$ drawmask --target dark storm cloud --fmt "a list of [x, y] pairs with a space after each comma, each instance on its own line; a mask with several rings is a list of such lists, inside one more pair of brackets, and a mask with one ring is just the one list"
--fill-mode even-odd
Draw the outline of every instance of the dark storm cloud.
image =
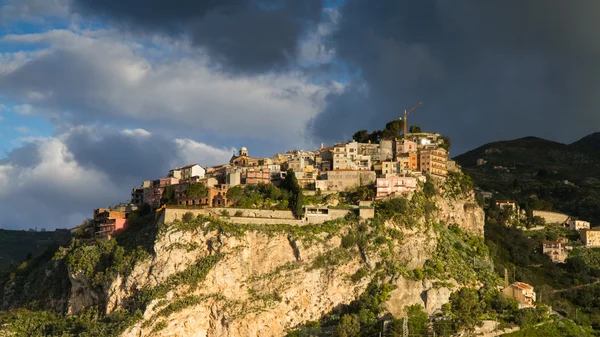
[[350, 0], [340, 8], [340, 25], [329, 41], [339, 59], [347, 64], [351, 72], [361, 74], [352, 79], [344, 94], [330, 94], [325, 109], [312, 121], [310, 128], [317, 137], [327, 141], [335, 141], [350, 137], [355, 130], [380, 128], [389, 120], [400, 116], [400, 112], [420, 101], [425, 102], [409, 119], [409, 124], [419, 124], [425, 131], [438, 131], [453, 137], [454, 155], [488, 141], [528, 135], [536, 135], [562, 141], [571, 141], [600, 128], [600, 98], [595, 94], [600, 88], [600, 47], [597, 43], [600, 34], [600, 23], [596, 18], [600, 11], [600, 2], [590, 1], [465, 1], [405, 1], [385, 0], [374, 2]]
[[182, 35], [190, 37], [195, 44], [206, 48], [211, 56], [225, 66], [225, 70], [262, 71], [285, 66], [296, 56], [299, 39], [307, 27], [319, 21], [322, 11], [322, 0], [181, 0], [166, 1], [162, 0], [73, 0], [73, 9], [81, 13], [111, 18], [117, 24], [127, 28], [139, 29], [152, 32], [162, 32], [177, 36]]

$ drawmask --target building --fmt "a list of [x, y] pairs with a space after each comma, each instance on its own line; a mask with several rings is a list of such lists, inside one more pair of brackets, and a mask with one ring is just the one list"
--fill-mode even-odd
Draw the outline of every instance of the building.
[[396, 141], [396, 156], [403, 154], [412, 152], [416, 152], [418, 149], [418, 145], [416, 142], [408, 140], [400, 139]]
[[239, 155], [237, 156], [236, 157], [235, 152], [230, 160], [230, 164], [234, 166], [240, 166], [244, 167], [251, 166], [256, 166], [260, 164], [261, 162], [265, 162], [265, 158], [255, 158], [251, 157], [248, 155], [248, 151], [246, 147], [242, 147], [239, 152]]
[[572, 247], [565, 246], [567, 240], [563, 238], [556, 241], [543, 241], [542, 246], [543, 253], [549, 256], [552, 262], [557, 263], [564, 263], [568, 255], [568, 250]]
[[226, 183], [232, 187], [235, 186], [240, 185], [242, 182], [241, 175], [241, 171], [239, 170], [235, 170], [227, 173], [226, 178]]
[[178, 189], [176, 192], [176, 200], [178, 205], [188, 207], [192, 206], [201, 207], [220, 207], [229, 206], [230, 204], [227, 199], [227, 193], [229, 186], [225, 184], [217, 185], [216, 186], [208, 187], [207, 195], [203, 197], [198, 198], [194, 197], [188, 197], [185, 188]]
[[188, 181], [195, 177], [202, 178], [206, 175], [206, 170], [198, 164], [189, 165], [179, 168], [172, 169], [168, 173], [168, 177], [183, 180]]
[[574, 219], [569, 219], [567, 223], [569, 227], [569, 229], [578, 231], [584, 229], [590, 229], [590, 223], [586, 221]]
[[407, 133], [407, 139], [416, 143], [418, 148], [418, 149], [429, 148], [434, 147], [434, 148], [443, 143], [443, 139], [439, 133]]
[[404, 164], [408, 165], [408, 160], [405, 161], [407, 162], [390, 161], [386, 161], [381, 163], [382, 176], [387, 177], [385, 176], [394, 175], [398, 175], [404, 172], [403, 169]]
[[458, 166], [457, 165], [456, 161], [448, 159], [447, 162], [447, 171], [450, 172], [458, 172], [459, 170]]
[[421, 150], [419, 158], [419, 167], [418, 169], [424, 173], [440, 177], [447, 177], [447, 151], [441, 148], [431, 149]]
[[135, 205], [142, 205], [144, 202], [144, 188], [140, 187], [141, 188], [133, 188], [131, 194], [131, 203]]
[[365, 144], [354, 142], [343, 144], [335, 144], [333, 151], [333, 170], [372, 170], [372, 162], [371, 155], [367, 153], [374, 151], [379, 151], [378, 147], [369, 146], [374, 144]]
[[167, 186], [176, 185], [180, 183], [180, 179], [172, 177], [168, 177], [166, 178], [162, 178], [157, 180], [145, 181], [141, 184], [144, 191], [143, 199], [143, 203], [147, 203], [154, 208], [160, 207], [160, 200], [162, 196], [164, 190]]
[[260, 168], [251, 168], [246, 171], [246, 184], [267, 184], [271, 183], [271, 176], [270, 171], [268, 167], [262, 167]]
[[325, 192], [341, 192], [355, 187], [372, 185], [376, 180], [376, 174], [374, 171], [354, 170], [334, 170], [326, 172], [325, 177], [326, 179], [316, 181], [316, 189]]
[[479, 166], [484, 165], [488, 162], [486, 160], [482, 158], [478, 158], [477, 161], [477, 165]]
[[375, 198], [380, 199], [413, 191], [417, 190], [417, 179], [413, 177], [389, 176], [390, 177], [377, 178], [376, 185], [377, 193]]
[[94, 210], [94, 214], [93, 219], [95, 227], [95, 236], [101, 238], [109, 238], [121, 232], [127, 228], [127, 218], [131, 212], [117, 211], [113, 210], [109, 208], [100, 208]]
[[200, 178], [204, 178], [206, 170], [203, 168], [198, 164], [191, 164], [193, 165], [188, 165], [181, 168], [181, 180], [188, 181], [195, 177]]
[[600, 247], [600, 230], [592, 229], [584, 229], [580, 231], [580, 239], [585, 246], [588, 247]]
[[514, 283], [504, 288], [501, 292], [506, 296], [515, 299], [519, 304], [519, 309], [524, 308], [531, 307], [535, 306], [536, 296], [533, 286], [522, 282], [514, 282]]
[[517, 210], [517, 203], [511, 200], [497, 200], [496, 202], [496, 206], [501, 209], [505, 209], [509, 208], [515, 210]]
[[381, 139], [379, 145], [379, 157], [380, 161], [392, 161], [396, 155], [396, 151], [395, 150], [396, 146], [396, 142], [395, 140], [387, 139]]

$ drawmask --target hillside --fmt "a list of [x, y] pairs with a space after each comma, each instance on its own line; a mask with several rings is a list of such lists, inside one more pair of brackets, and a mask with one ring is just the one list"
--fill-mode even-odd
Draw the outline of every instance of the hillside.
[[571, 144], [573, 147], [590, 149], [593, 150], [600, 150], [600, 132], [596, 132], [596, 133], [591, 134]]
[[28, 256], [31, 257], [39, 254], [51, 246], [64, 244], [68, 242], [70, 238], [70, 232], [65, 230], [49, 231], [44, 232], [30, 231], [0, 230], [0, 270], [4, 268], [8, 267], [12, 264], [19, 264], [26, 260]]
[[[490, 143], [456, 157], [456, 161], [462, 166], [465, 172], [472, 176], [477, 186], [484, 190], [497, 192], [499, 198], [515, 199], [523, 204], [527, 199], [547, 201], [535, 204], [539, 208], [550, 208], [595, 222], [600, 221], [600, 151], [595, 149], [600, 147], [599, 134], [592, 134], [575, 143], [568, 145], [533, 137], [528, 137], [514, 140]], [[488, 162], [483, 165], [477, 165], [477, 160], [481, 158]]]
[[[399, 198], [377, 203], [375, 219], [366, 220], [351, 216], [317, 225], [250, 225], [229, 223], [226, 216], [219, 219], [203, 215], [153, 225], [154, 217], [148, 216], [114, 240], [102, 241], [73, 240], [70, 245], [38, 257], [19, 267], [0, 275], [0, 309], [7, 310], [0, 315], [0, 330], [20, 336], [31, 335], [34, 330], [50, 336], [283, 336], [301, 336], [307, 328], [315, 335], [330, 336], [330, 332], [358, 326], [365, 337], [382, 330], [379, 318], [389, 315], [396, 317], [435, 314], [442, 315], [436, 330], [440, 336], [459, 329], [474, 328], [471, 303], [462, 300], [464, 296], [490, 304], [477, 310], [490, 316], [501, 308], [490, 303], [499, 299], [496, 287], [501, 279], [492, 272], [489, 256], [483, 240], [483, 211], [476, 203], [470, 186], [462, 186], [463, 178], [439, 185], [437, 191], [416, 192], [409, 199]], [[501, 318], [514, 322], [510, 313]]]

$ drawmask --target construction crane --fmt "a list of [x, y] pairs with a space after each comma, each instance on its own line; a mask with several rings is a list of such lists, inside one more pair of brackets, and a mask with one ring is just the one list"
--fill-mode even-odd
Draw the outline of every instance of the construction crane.
[[405, 108], [404, 113], [404, 140], [406, 140], [407, 132], [407, 115], [416, 109], [421, 105], [422, 105], [422, 102], [419, 102], [419, 103], [407, 111]]

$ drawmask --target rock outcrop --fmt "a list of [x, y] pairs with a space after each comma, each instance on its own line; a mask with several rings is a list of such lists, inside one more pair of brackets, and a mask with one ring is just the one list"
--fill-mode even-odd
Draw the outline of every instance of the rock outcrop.
[[[87, 273], [69, 267], [68, 278], [70, 285], [66, 311], [70, 314], [77, 314], [92, 306], [100, 306], [107, 316], [117, 312], [131, 312], [138, 309], [143, 317], [123, 332], [121, 337], [168, 336], [245, 336], [283, 336], [286, 332], [306, 322], [318, 320], [357, 299], [373, 280], [393, 284], [395, 288], [384, 307], [393, 316], [402, 316], [407, 306], [420, 303], [428, 314], [436, 313], [447, 302], [452, 291], [461, 286], [447, 273], [440, 257], [441, 235], [452, 232], [443, 226], [455, 224], [464, 232], [478, 236], [483, 236], [483, 211], [470, 193], [451, 199], [438, 196], [427, 200], [421, 193], [419, 200], [410, 204], [400, 217], [362, 222], [356, 218], [341, 219], [323, 224], [303, 226], [277, 225], [250, 225], [232, 224], [201, 216], [189, 223], [176, 222], [162, 225], [150, 243], [152, 253], [138, 259], [128, 260], [121, 257], [121, 261], [132, 261], [129, 267], [104, 272], [101, 279], [109, 282], [100, 287], [94, 273], [106, 267], [86, 266]], [[436, 270], [445, 275], [443, 283], [435, 279]], [[433, 200], [436, 207], [427, 207]], [[14, 290], [7, 285], [5, 292]], [[114, 247], [105, 251], [115, 253]]]

